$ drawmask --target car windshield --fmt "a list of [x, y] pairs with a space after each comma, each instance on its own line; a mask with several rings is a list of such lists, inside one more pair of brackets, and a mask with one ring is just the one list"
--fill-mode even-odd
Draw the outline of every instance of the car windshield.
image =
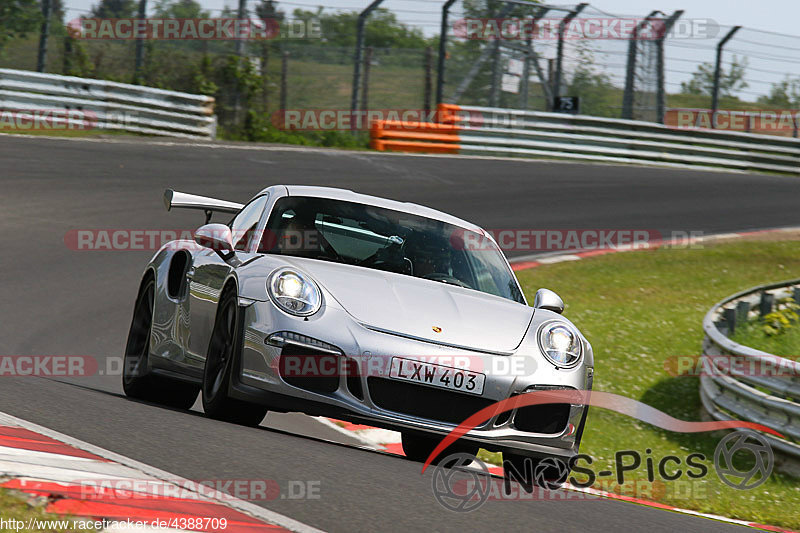
[[492, 240], [478, 233], [444, 222], [407, 213], [374, 206], [325, 198], [307, 197], [284, 197], [277, 201], [272, 211], [259, 246], [259, 252], [309, 258], [337, 262], [422, 278], [476, 290], [522, 303], [524, 300], [514, 276], [501, 253]]

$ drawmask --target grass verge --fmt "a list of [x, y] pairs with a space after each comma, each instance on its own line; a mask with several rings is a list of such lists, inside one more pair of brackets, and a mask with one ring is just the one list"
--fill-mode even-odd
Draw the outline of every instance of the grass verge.
[[767, 335], [762, 328], [760, 321], [754, 321], [737, 327], [731, 338], [734, 342], [773, 354], [789, 358], [793, 360], [800, 360], [800, 325], [796, 324], [788, 329], [783, 333], [775, 335]]
[[[559, 293], [566, 303], [565, 315], [580, 328], [593, 345], [595, 356], [595, 389], [623, 395], [643, 402], [682, 420], [697, 421], [703, 417], [696, 377], [672, 377], [665, 370], [665, 362], [675, 356], [701, 354], [703, 316], [716, 301], [753, 285], [797, 277], [800, 267], [799, 241], [739, 242], [709, 245], [702, 249], [660, 249], [607, 255], [579, 261], [547, 265], [517, 273], [530, 302], [538, 288], [547, 287]], [[643, 489], [635, 496], [689, 509], [786, 527], [800, 528], [800, 480], [775, 471], [763, 485], [745, 492], [731, 488], [718, 479], [713, 464], [714, 450], [722, 434], [683, 434], [668, 432], [607, 410], [593, 408], [590, 412], [581, 450], [593, 458], [592, 469], [597, 472], [607, 469], [616, 472], [615, 453], [631, 449], [655, 459], [656, 483], [636, 485]], [[669, 454], [680, 457], [685, 471], [677, 481], [659, 480], [658, 461]], [[694, 452], [704, 454], [709, 473], [700, 480], [686, 477], [685, 458]], [[626, 473], [625, 482], [647, 480], [646, 460], [640, 468]], [[614, 484], [603, 483], [599, 488], [615, 490]]]
[[48, 533], [57, 532], [80, 532], [89, 530], [71, 527], [74, 523], [72, 518], [46, 513], [44, 509], [45, 503], [43, 499], [41, 503], [26, 498], [24, 495], [5, 489], [0, 489], [0, 532], [17, 532], [22, 531]]

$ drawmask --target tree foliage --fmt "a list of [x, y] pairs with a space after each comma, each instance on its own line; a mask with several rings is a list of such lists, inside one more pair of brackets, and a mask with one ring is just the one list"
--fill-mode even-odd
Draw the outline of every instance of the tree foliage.
[[203, 10], [201, 4], [194, 0], [156, 0], [155, 5], [155, 14], [157, 18], [182, 19], [209, 18], [211, 14], [207, 11]]
[[762, 104], [782, 108], [790, 108], [795, 109], [800, 108], [800, 78], [796, 77], [786, 76], [783, 80], [772, 85], [769, 95], [759, 97], [758, 102]]
[[91, 10], [92, 17], [97, 18], [132, 18], [136, 16], [138, 9], [138, 3], [134, 0], [100, 0], [99, 4], [93, 6]]
[[[720, 96], [733, 96], [738, 91], [749, 86], [744, 79], [748, 63], [746, 57], [740, 59], [735, 55], [728, 69], [721, 69], [719, 84], [719, 92]], [[715, 68], [712, 63], [704, 62], [697, 69], [693, 74], [691, 79], [687, 82], [681, 82], [681, 88], [682, 92], [688, 94], [694, 94], [713, 95], [714, 75]]]
[[35, 30], [41, 21], [41, 9], [39, 3], [35, 0], [0, 0], [0, 51], [9, 40], [17, 38], [24, 37], [27, 33]]
[[[409, 27], [398, 20], [395, 14], [383, 8], [378, 8], [370, 14], [365, 27], [365, 46], [385, 48], [424, 48], [430, 44], [419, 29]], [[293, 14], [295, 19], [304, 21], [319, 20], [322, 34], [322, 43], [333, 46], [342, 47], [355, 47], [358, 12], [325, 13], [321, 7], [315, 12], [296, 8]]]

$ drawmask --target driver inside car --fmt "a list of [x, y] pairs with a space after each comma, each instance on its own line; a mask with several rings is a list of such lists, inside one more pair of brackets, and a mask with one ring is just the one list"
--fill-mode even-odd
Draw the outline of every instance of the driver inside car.
[[443, 274], [452, 277], [451, 260], [448, 248], [435, 242], [430, 236], [418, 236], [414, 239], [411, 239], [406, 248], [406, 255], [410, 258], [413, 265], [414, 276], [423, 278], [432, 274]]
[[311, 258], [335, 256], [337, 254], [315, 226], [313, 213], [296, 213], [293, 217], [287, 220], [279, 234], [278, 246], [281, 250], [285, 250], [292, 255]]

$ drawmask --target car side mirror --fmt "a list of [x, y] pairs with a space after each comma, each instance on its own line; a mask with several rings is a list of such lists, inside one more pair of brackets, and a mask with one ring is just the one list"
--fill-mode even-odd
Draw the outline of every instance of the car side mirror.
[[536, 293], [534, 301], [534, 308], [546, 309], [561, 314], [564, 310], [564, 304], [562, 299], [555, 292], [545, 288], [541, 288]]
[[200, 227], [194, 234], [194, 239], [196, 243], [203, 247], [211, 249], [219, 253], [229, 253], [233, 251], [232, 234], [230, 228], [224, 224], [212, 223]]

